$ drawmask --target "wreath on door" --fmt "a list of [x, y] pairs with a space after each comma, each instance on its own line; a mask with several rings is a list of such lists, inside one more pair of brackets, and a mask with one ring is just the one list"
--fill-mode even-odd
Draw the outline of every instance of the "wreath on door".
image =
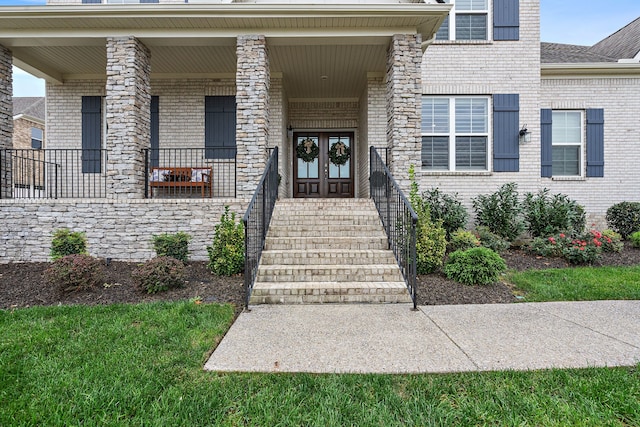
[[340, 141], [339, 141], [331, 145], [329, 153], [329, 156], [332, 163], [338, 166], [342, 166], [350, 159], [351, 151], [349, 146]]
[[300, 142], [297, 146], [297, 157], [301, 159], [305, 162], [310, 163], [314, 161], [318, 157], [319, 153], [319, 148], [317, 144], [310, 138], [306, 138]]

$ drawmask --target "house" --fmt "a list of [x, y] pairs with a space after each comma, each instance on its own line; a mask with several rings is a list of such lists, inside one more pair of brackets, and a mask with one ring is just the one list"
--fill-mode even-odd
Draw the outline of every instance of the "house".
[[42, 164], [42, 153], [45, 131], [45, 97], [13, 97], [13, 131], [12, 146], [16, 154], [13, 158], [12, 172], [14, 183], [14, 191], [17, 196], [32, 197], [44, 188], [44, 168]]
[[259, 0], [142, 0], [137, 4], [115, 0], [49, 0], [45, 7], [4, 7], [0, 22], [0, 148], [11, 149], [10, 104], [12, 63], [46, 80], [48, 177], [44, 197], [35, 200], [16, 197], [7, 165], [3, 164], [0, 207], [5, 219], [0, 237], [12, 245], [0, 245], [0, 256], [7, 260], [46, 260], [51, 230], [63, 227], [85, 230], [96, 256], [142, 260], [150, 257], [149, 235], [166, 231], [186, 231], [193, 235], [194, 258], [205, 258], [211, 227], [227, 204], [238, 213], [246, 208], [273, 148], [279, 149], [280, 197], [366, 198], [369, 194], [369, 148], [378, 147], [399, 184], [408, 189], [408, 165], [417, 165], [421, 188], [437, 187], [460, 196], [470, 208], [473, 196], [490, 193], [506, 182], [518, 182], [521, 193], [546, 188], [569, 195], [585, 206], [592, 221], [602, 222], [607, 208], [617, 202], [637, 198], [638, 116], [640, 65], [632, 51], [637, 38], [615, 35], [591, 48], [541, 45], [539, 0], [317, 0], [313, 1]]

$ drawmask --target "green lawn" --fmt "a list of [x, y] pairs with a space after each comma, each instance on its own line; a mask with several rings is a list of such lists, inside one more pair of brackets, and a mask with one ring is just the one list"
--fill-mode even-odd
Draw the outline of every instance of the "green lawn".
[[634, 267], [584, 267], [563, 269], [533, 270], [521, 272], [513, 272], [508, 275], [508, 281], [524, 292], [524, 301], [532, 302], [551, 301], [582, 301], [605, 300], [640, 300], [640, 266]]
[[420, 375], [217, 374], [203, 371], [202, 366], [208, 354], [233, 321], [233, 309], [229, 306], [184, 303], [171, 303], [90, 307], [51, 307], [0, 311], [0, 426], [43, 425], [133, 425], [137, 426], [258, 425], [267, 426], [290, 425], [343, 425], [382, 426], [405, 425], [437, 426], [444, 425], [621, 426], [640, 425], [640, 366], [632, 368]]

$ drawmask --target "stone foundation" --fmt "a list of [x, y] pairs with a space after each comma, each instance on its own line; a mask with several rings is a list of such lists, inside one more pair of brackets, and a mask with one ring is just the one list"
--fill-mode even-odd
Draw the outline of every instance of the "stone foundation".
[[[13, 90], [12, 83], [12, 52], [8, 49], [0, 45], [0, 149], [12, 148], [13, 126], [13, 113], [12, 94]], [[7, 198], [12, 197], [12, 190], [11, 185], [12, 179], [12, 175], [11, 161], [7, 162], [3, 161], [1, 183], [2, 181], [2, 188], [0, 188], [0, 198]]]
[[225, 205], [230, 206], [230, 210], [237, 213], [236, 220], [241, 220], [249, 200], [239, 199], [196, 200], [149, 200], [139, 199], [115, 201], [107, 199], [85, 200], [50, 200], [0, 201], [0, 210], [4, 218], [0, 225], [0, 263], [17, 262], [48, 261], [53, 231], [63, 228], [86, 233], [89, 253], [94, 256], [126, 261], [145, 261], [155, 256], [151, 240], [153, 235], [183, 231], [191, 235], [192, 239], [189, 246], [192, 260], [208, 260], [206, 246], [211, 245], [215, 226], [220, 220]]

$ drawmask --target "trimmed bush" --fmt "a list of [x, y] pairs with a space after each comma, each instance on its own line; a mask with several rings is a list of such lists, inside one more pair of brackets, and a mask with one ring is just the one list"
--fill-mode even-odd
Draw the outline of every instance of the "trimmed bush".
[[521, 204], [518, 198], [517, 183], [507, 183], [500, 187], [495, 193], [488, 195], [480, 195], [473, 199], [473, 205], [476, 215], [476, 224], [480, 226], [486, 226], [494, 233], [511, 242], [521, 235], [525, 229], [525, 225], [522, 216]]
[[132, 272], [132, 277], [137, 286], [142, 290], [150, 294], [153, 294], [175, 288], [183, 287], [184, 283], [184, 264], [180, 261], [171, 257], [156, 257], [146, 262]]
[[409, 198], [412, 207], [418, 216], [418, 221], [416, 229], [416, 261], [418, 274], [428, 274], [433, 272], [442, 266], [444, 257], [446, 250], [446, 232], [442, 225], [442, 220], [432, 221], [430, 209], [429, 205], [420, 197], [418, 185], [415, 179], [415, 170], [412, 164], [409, 169], [409, 175], [411, 183]]
[[102, 262], [97, 259], [86, 254], [70, 254], [54, 260], [45, 273], [46, 280], [56, 286], [63, 292], [68, 292], [88, 290], [101, 285], [104, 277]]
[[225, 206], [225, 210], [221, 218], [220, 223], [215, 226], [214, 236], [212, 245], [207, 247], [209, 258], [208, 268], [219, 276], [229, 276], [243, 272], [244, 267], [244, 228], [242, 222], [236, 222], [236, 213], [229, 213], [229, 206]]
[[87, 254], [87, 242], [85, 233], [81, 232], [73, 232], [67, 229], [60, 229], [54, 232], [50, 252], [51, 259], [54, 261], [68, 255], [79, 254]]
[[467, 285], [488, 285], [497, 282], [499, 277], [502, 272], [506, 271], [506, 262], [495, 252], [487, 248], [479, 247], [461, 251], [455, 251], [450, 255], [444, 268], [444, 273], [448, 278]]
[[545, 188], [536, 194], [531, 193], [527, 193], [522, 204], [525, 220], [527, 224], [527, 229], [530, 233], [532, 237], [543, 237], [559, 233], [564, 233], [572, 235], [582, 233], [584, 230], [586, 222], [585, 211], [583, 207], [566, 195], [562, 194], [549, 195], [549, 190]]
[[631, 234], [630, 238], [632, 246], [635, 248], [640, 248], [640, 231], [639, 231]]
[[192, 237], [188, 234], [183, 232], [179, 232], [174, 234], [167, 234], [155, 235], [152, 237], [154, 249], [158, 257], [171, 257], [176, 259], [185, 263], [189, 261], [189, 255], [188, 244]]
[[480, 241], [481, 246], [492, 250], [498, 253], [504, 252], [511, 247], [510, 242], [506, 240], [500, 236], [492, 232], [488, 227], [482, 226], [478, 226], [475, 230], [475, 235]]
[[458, 199], [457, 194], [451, 195], [441, 192], [436, 187], [423, 193], [423, 197], [424, 203], [428, 205], [430, 209], [431, 220], [434, 221], [442, 220], [442, 226], [445, 230], [447, 239], [450, 239], [452, 234], [457, 230], [466, 227], [468, 219], [468, 214], [466, 209]]
[[617, 204], [616, 204], [607, 209], [606, 218], [609, 227], [620, 234], [625, 240], [633, 233], [640, 230], [640, 202], [622, 202]]
[[481, 243], [477, 236], [470, 231], [458, 230], [452, 233], [449, 245], [451, 251], [461, 250], [465, 250], [480, 246]]
[[602, 236], [601, 240], [602, 244], [602, 249], [604, 252], [615, 253], [620, 253], [624, 249], [624, 245], [621, 235], [612, 230], [607, 229], [602, 231]]

